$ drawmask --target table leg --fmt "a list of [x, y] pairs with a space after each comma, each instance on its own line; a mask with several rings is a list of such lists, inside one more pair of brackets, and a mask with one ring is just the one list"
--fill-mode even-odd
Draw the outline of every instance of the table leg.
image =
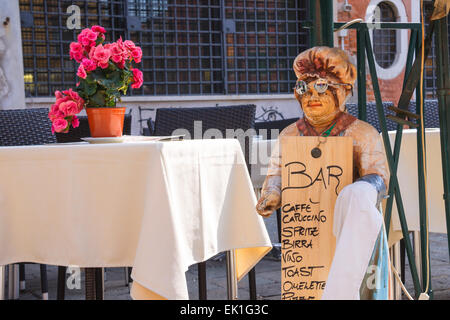
[[198, 272], [198, 286], [199, 296], [199, 300], [207, 300], [207, 286], [206, 267], [206, 261], [197, 264]]
[[227, 285], [228, 299], [231, 300], [237, 300], [238, 298], [238, 289], [237, 278], [236, 267], [235, 254], [235, 250], [234, 250], [227, 251], [226, 259], [227, 261]]
[[96, 299], [95, 276], [95, 268], [85, 268], [85, 299], [88, 300], [94, 300]]
[[58, 266], [58, 271], [57, 290], [57, 300], [64, 300], [65, 298], [66, 277], [67, 268], [66, 266]]
[[248, 274], [249, 282], [249, 299], [252, 300], [257, 300], [256, 281], [256, 272], [255, 268], [256, 267], [252, 268]]
[[22, 290], [22, 291], [26, 289], [25, 274], [25, 263], [20, 263], [19, 266], [19, 270], [20, 286], [20, 290]]
[[95, 268], [95, 276], [96, 282], [95, 280], [96, 296], [96, 300], [104, 300], [104, 279], [105, 275], [104, 268]]
[[417, 272], [419, 277], [420, 284], [423, 286], [422, 268], [421, 257], [421, 248], [420, 241], [421, 243], [420, 235], [420, 231], [413, 231], [413, 247], [415, 259], [415, 263], [417, 268]]
[[6, 266], [0, 266], [0, 300], [5, 300], [5, 282]]
[[[391, 256], [394, 267], [397, 271], [399, 274], [399, 276], [401, 276], [400, 272], [401, 272], [400, 251], [400, 243], [398, 242], [392, 246]], [[393, 275], [394, 300], [400, 300], [402, 299], [401, 295], [402, 291], [401, 292], [401, 287], [396, 278]]]
[[19, 299], [19, 265], [17, 264], [11, 264], [10, 266], [9, 264], [8, 275], [8, 298], [16, 300]]

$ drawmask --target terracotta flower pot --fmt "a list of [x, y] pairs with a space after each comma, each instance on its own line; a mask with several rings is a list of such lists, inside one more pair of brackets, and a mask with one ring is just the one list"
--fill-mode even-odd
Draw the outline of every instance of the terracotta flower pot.
[[86, 109], [91, 135], [93, 137], [118, 137], [122, 136], [123, 132], [124, 117], [126, 108], [124, 107], [108, 107], [94, 108], [88, 107]]

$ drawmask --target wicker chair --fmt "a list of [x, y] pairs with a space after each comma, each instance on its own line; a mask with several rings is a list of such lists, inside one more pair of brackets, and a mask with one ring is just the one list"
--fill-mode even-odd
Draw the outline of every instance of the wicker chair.
[[[377, 110], [375, 102], [368, 102], [366, 110], [367, 112], [367, 122], [373, 126], [379, 132], [381, 132], [381, 127], [379, 123]], [[350, 103], [346, 105], [348, 113], [358, 118], [358, 105], [356, 104]], [[394, 115], [396, 114], [387, 108], [394, 105], [392, 102], [383, 102], [383, 107], [385, 116], [389, 114]], [[397, 123], [391, 120], [386, 118], [387, 131], [397, 130]]]
[[[426, 99], [424, 102], [424, 118], [425, 128], [440, 128], [438, 100], [436, 99]], [[416, 107], [416, 101], [410, 101], [409, 107], [410, 111], [415, 113], [417, 112]]]
[[[48, 117], [48, 113], [49, 109], [45, 108], [38, 108], [34, 109], [0, 110], [0, 146], [42, 145], [56, 142], [56, 138], [51, 132], [51, 123]], [[43, 299], [48, 299], [47, 265], [40, 264], [41, 286], [41, 290]], [[25, 263], [19, 263], [19, 276], [21, 288], [25, 283]]]
[[[424, 103], [424, 116], [425, 128], [439, 128], [440, 126], [439, 119], [438, 100], [434, 99], [427, 99]], [[381, 130], [378, 119], [376, 108], [376, 104], [373, 102], [369, 102], [367, 105], [367, 122], [374, 126], [380, 133]], [[349, 113], [355, 116], [359, 115], [358, 114], [358, 108], [357, 104], [346, 104]], [[386, 118], [386, 122], [388, 131], [397, 130], [397, 123]], [[388, 110], [388, 106], [393, 106], [393, 102], [383, 102], [383, 106], [385, 115], [389, 114], [394, 115], [396, 114], [392, 111]], [[416, 113], [416, 101], [410, 101], [408, 111]]]
[[[157, 109], [153, 135], [158, 136], [165, 136], [172, 135], [175, 130], [180, 129], [184, 129], [188, 131], [192, 138], [202, 138], [205, 131], [209, 129], [218, 129], [226, 138], [226, 129], [241, 129], [245, 131], [254, 127], [255, 105], [238, 105], [234, 106], [201, 107], [197, 108], [165, 108]], [[198, 264], [199, 290], [199, 299], [204, 301], [207, 297], [206, 270], [206, 262], [202, 262]], [[250, 299], [256, 299], [256, 286], [255, 271], [253, 268], [249, 273]], [[250, 140], [246, 139], [240, 139], [241, 145], [244, 149], [244, 155], [248, 165]], [[194, 137], [194, 121], [202, 121], [202, 137]]]
[[0, 146], [40, 145], [56, 142], [56, 138], [51, 132], [51, 123], [48, 117], [49, 108], [36, 108], [34, 109], [1, 110], [0, 111]]
[[[290, 125], [294, 123], [299, 119], [297, 118], [291, 118], [289, 119], [285, 119], [272, 121], [260, 122], [256, 122], [255, 124], [255, 128], [257, 132], [258, 135], [263, 135], [263, 138], [268, 140], [272, 139], [276, 139], [276, 137], [272, 137], [272, 132], [271, 130], [275, 129], [279, 131], [279, 133], [285, 128]], [[261, 130], [265, 130], [266, 132], [267, 137], [265, 136], [264, 131]]]

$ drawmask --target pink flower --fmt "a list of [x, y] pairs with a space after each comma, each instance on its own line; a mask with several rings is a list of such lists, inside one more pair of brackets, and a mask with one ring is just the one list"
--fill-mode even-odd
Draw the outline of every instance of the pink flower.
[[52, 126], [52, 133], [58, 132], [62, 132], [66, 130], [67, 127], [68, 129], [68, 121], [63, 118], [57, 118], [53, 121]]
[[133, 41], [129, 40], [127, 40], [123, 42], [124, 45], [126, 49], [129, 49], [127, 50], [131, 51], [136, 48], [136, 47]]
[[138, 69], [133, 69], [133, 82], [131, 85], [131, 87], [135, 89], [140, 88], [143, 84], [143, 72]]
[[101, 44], [96, 47], [93, 47], [90, 52], [89, 56], [91, 60], [95, 62], [99, 66], [103, 69], [107, 68], [108, 67], [109, 59], [111, 56], [111, 52], [108, 48], [104, 48]]
[[105, 28], [101, 27], [102, 26], [94, 25], [96, 26], [92, 26], [91, 30], [94, 32], [99, 33], [104, 33], [102, 34], [106, 33], [106, 32]]
[[71, 122], [73, 128], [77, 128], [79, 125], [79, 120], [75, 115], [72, 117], [72, 122], [71, 120], [72, 124]]
[[97, 68], [96, 63], [89, 59], [85, 58], [82, 60], [82, 64], [85, 70], [88, 71], [92, 71], [96, 69]]
[[81, 44], [77, 42], [71, 42], [70, 47], [70, 51], [75, 53], [78, 52], [83, 52], [83, 48]]
[[55, 96], [58, 100], [59, 99], [63, 98], [63, 96], [61, 92], [57, 90], [55, 92]]
[[83, 30], [82, 31], [78, 36], [77, 39], [79, 43], [86, 47], [90, 47], [95, 46], [95, 42], [97, 39], [97, 33], [95, 32], [90, 29], [87, 28]]
[[64, 115], [59, 109], [59, 105], [55, 104], [54, 103], [51, 107], [51, 108], [48, 115], [50, 120], [52, 121], [56, 119], [57, 118], [63, 118], [64, 116]]
[[117, 63], [118, 68], [123, 69], [124, 69], [125, 65], [125, 60], [121, 60], [121, 61]]
[[80, 112], [80, 111], [76, 102], [72, 100], [71, 100], [64, 102], [59, 105], [59, 110], [66, 116], [72, 116]]
[[75, 114], [77, 114], [82, 110], [85, 103], [83, 99], [76, 92], [71, 89], [62, 92], [58, 91], [55, 91], [56, 102], [52, 105], [48, 115], [52, 123], [52, 132], [68, 132], [71, 123], [73, 127], [77, 127], [79, 125], [79, 121]]
[[85, 102], [84, 101], [79, 95], [79, 94], [71, 89], [67, 90], [62, 92], [67, 96], [67, 97], [75, 102], [76, 102], [78, 109], [78, 113], [82, 110]]
[[131, 55], [136, 63], [140, 63], [141, 62], [142, 54], [142, 49], [139, 47], [134, 47], [136, 48], [131, 51]]
[[124, 47], [117, 43], [113, 43], [110, 48], [112, 56], [113, 55], [122, 56], [124, 53]]
[[122, 61], [123, 60], [124, 60], [122, 55], [113, 55], [111, 58], [113, 62], [117, 63], [121, 63]]
[[93, 42], [97, 40], [97, 33], [92, 31], [92, 30], [87, 29], [88, 31], [86, 33], [86, 37], [89, 41]]
[[70, 45], [70, 52], [69, 54], [71, 59], [73, 59], [77, 61], [78, 62], [80, 62], [84, 55], [84, 53], [83, 55], [84, 49], [82, 45], [76, 42], [72, 42]]
[[80, 64], [80, 65], [77, 72], [77, 76], [84, 79], [87, 77], [87, 74], [85, 69], [83, 65], [84, 64]]

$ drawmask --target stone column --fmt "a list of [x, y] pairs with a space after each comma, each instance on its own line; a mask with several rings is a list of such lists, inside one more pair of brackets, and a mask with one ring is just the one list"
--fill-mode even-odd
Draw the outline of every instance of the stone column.
[[22, 48], [21, 29], [20, 19], [19, 0], [0, 0], [0, 109], [18, 109], [25, 108], [24, 74]]

